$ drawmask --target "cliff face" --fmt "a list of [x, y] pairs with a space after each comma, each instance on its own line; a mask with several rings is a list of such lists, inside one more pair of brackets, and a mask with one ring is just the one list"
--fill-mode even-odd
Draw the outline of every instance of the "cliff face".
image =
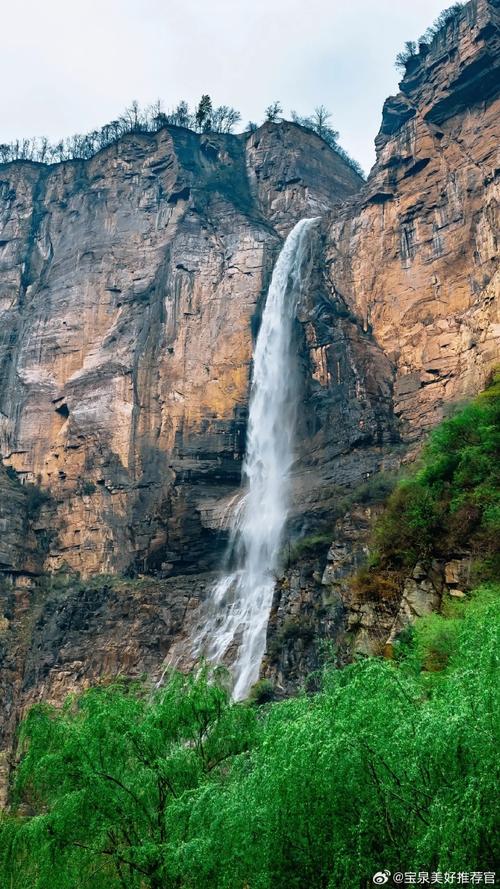
[[85, 573], [157, 567], [163, 562], [198, 570], [215, 557], [211, 533], [200, 526], [201, 502], [239, 481], [252, 342], [252, 321], [258, 310], [280, 242], [279, 232], [288, 229], [301, 215], [321, 213], [359, 186], [358, 177], [315, 136], [289, 125], [265, 127], [251, 138], [198, 135], [175, 127], [156, 136], [130, 137], [87, 162], [71, 162], [48, 168], [27, 163], [4, 166], [1, 172], [1, 382], [0, 427], [3, 458], [24, 477], [49, 489], [56, 506], [56, 536], [46, 564], [50, 570], [65, 565]]
[[466, 5], [441, 33], [410, 62], [398, 96], [386, 100], [380, 132], [376, 140], [377, 160], [359, 204], [345, 207], [331, 222], [327, 255], [332, 286], [341, 293], [393, 363], [395, 370], [394, 409], [406, 438], [417, 439], [441, 417], [445, 403], [476, 393], [498, 352], [499, 323], [498, 212], [500, 157], [499, 153], [500, 5], [496, 0], [480, 0]]
[[[202, 136], [174, 127], [149, 136], [130, 136], [87, 161], [47, 166], [23, 162], [0, 166], [0, 444], [4, 464], [51, 495], [31, 515], [21, 486], [0, 467], [0, 570], [14, 581], [5, 594], [2, 654], [7, 700], [21, 702], [6, 711], [10, 731], [23, 704], [41, 695], [58, 699], [69, 689], [120, 671], [159, 675], [174, 642], [179, 651], [219, 561], [225, 535], [219, 531], [227, 500], [238, 486], [245, 439], [249, 375], [253, 341], [271, 271], [284, 236], [301, 216], [323, 217], [313, 244], [311, 283], [299, 309], [295, 335], [300, 358], [303, 395], [291, 535], [331, 525], [340, 496], [377, 470], [398, 465], [402, 443], [416, 443], [450, 403], [479, 389], [499, 355], [498, 270], [499, 3], [495, 0], [476, 0], [410, 64], [399, 94], [385, 103], [376, 164], [366, 184], [315, 135], [292, 124], [266, 124], [250, 136]], [[307, 559], [290, 569], [277, 590], [266, 670], [284, 686], [315, 666], [314, 638], [339, 635], [348, 618], [370, 636], [369, 608], [358, 614], [343, 580], [366, 553], [370, 515], [356, 508], [338, 523], [328, 559]], [[116, 575], [115, 579], [38, 585], [41, 570]], [[122, 574], [148, 574], [145, 580], [123, 581]], [[397, 615], [390, 614], [383, 628], [387, 636]]]
[[[362, 192], [329, 216], [324, 254], [328, 286], [381, 348], [393, 371], [392, 404], [401, 440], [411, 455], [424, 436], [443, 416], [449, 406], [478, 392], [500, 355], [500, 275], [498, 257], [500, 148], [500, 2], [481, 0], [467, 5], [408, 65], [399, 95], [386, 100], [377, 145], [377, 161]], [[268, 635], [268, 656], [263, 668], [266, 675], [288, 690], [317, 665], [317, 637], [336, 638], [341, 659], [343, 634], [347, 631], [359, 651], [381, 651], [413, 616], [438, 608], [444, 590], [454, 591], [449, 565], [417, 565], [406, 581], [401, 599], [381, 604], [358, 599], [349, 580], [367, 557], [374, 509], [360, 504], [336, 522], [329, 551], [326, 544], [317, 559], [304, 558], [288, 570], [277, 587]], [[335, 353], [331, 351], [323, 361], [325, 386], [334, 377]], [[378, 378], [388, 379], [391, 374], [377, 372]]]

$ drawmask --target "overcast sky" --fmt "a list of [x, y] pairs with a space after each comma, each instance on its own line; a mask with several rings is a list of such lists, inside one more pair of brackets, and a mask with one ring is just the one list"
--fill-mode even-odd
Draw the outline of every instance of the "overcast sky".
[[26, 136], [45, 135], [52, 140], [93, 129], [115, 118], [134, 99], [146, 105], [161, 97], [167, 110], [183, 97], [194, 105], [202, 92], [210, 94], [216, 104], [230, 104], [241, 111], [243, 121], [262, 121], [265, 107], [276, 98], [282, 103], [286, 117], [292, 108], [304, 116], [321, 103], [333, 112], [332, 124], [340, 131], [340, 143], [368, 170], [374, 160], [373, 141], [379, 126], [384, 97], [398, 90], [394, 59], [406, 39], [416, 39], [448, 3], [444, 0], [267, 0], [61, 0], [0, 0], [2, 39], [0, 70], [1, 93], [0, 142]]

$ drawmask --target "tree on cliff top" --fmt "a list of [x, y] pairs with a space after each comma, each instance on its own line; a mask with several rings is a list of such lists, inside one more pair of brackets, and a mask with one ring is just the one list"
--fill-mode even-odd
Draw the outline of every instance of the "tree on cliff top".
[[195, 113], [195, 120], [198, 131], [208, 132], [211, 128], [212, 106], [212, 102], [210, 96], [204, 93], [201, 98]]
[[433, 23], [417, 41], [406, 41], [404, 48], [396, 57], [395, 66], [400, 73], [404, 75], [410, 61], [417, 56], [419, 52], [428, 52], [428, 48], [438, 36], [442, 34], [448, 27], [453, 22], [457, 21], [463, 9], [463, 3], [457, 2], [440, 13]]
[[276, 122], [283, 111], [283, 109], [279, 101], [275, 101], [265, 108], [265, 117], [266, 121], [272, 122]]
[[[229, 134], [241, 120], [240, 112], [228, 105], [213, 106], [210, 96], [204, 94], [193, 112], [186, 101], [182, 100], [169, 111], [163, 111], [161, 99], [144, 109], [135, 101], [117, 118], [88, 134], [77, 134], [53, 144], [45, 137], [19, 140], [0, 144], [0, 163], [22, 160], [51, 164], [71, 160], [87, 160], [103, 149], [116, 143], [128, 134], [143, 134], [154, 133], [169, 125], [177, 126], [203, 133], [211, 132]], [[350, 157], [337, 142], [338, 133], [329, 126], [330, 112], [323, 106], [318, 106], [311, 117], [301, 119], [292, 111], [292, 117], [296, 122], [315, 131], [364, 179], [364, 174], [359, 164]], [[274, 122], [278, 121], [283, 110], [279, 101], [274, 101], [266, 110], [266, 120]], [[247, 128], [248, 133], [254, 131], [258, 125], [250, 121]]]
[[145, 108], [141, 108], [135, 100], [126, 108], [122, 115], [99, 129], [86, 134], [77, 134], [51, 145], [45, 137], [19, 140], [9, 143], [0, 143], [0, 163], [6, 163], [17, 160], [25, 160], [43, 163], [57, 163], [68, 160], [89, 159], [102, 149], [114, 144], [127, 134], [144, 134], [157, 132], [167, 125], [174, 125], [204, 132], [230, 133], [241, 118], [240, 112], [230, 106], [224, 105], [213, 107], [210, 97], [206, 95], [201, 98], [196, 110], [192, 112], [185, 100], [180, 101], [171, 111], [164, 111], [160, 100]]
[[336, 153], [340, 155], [347, 165], [357, 173], [361, 178], [366, 179], [365, 174], [360, 164], [349, 155], [338, 142], [339, 132], [331, 127], [330, 122], [332, 115], [330, 111], [323, 105], [319, 105], [314, 110], [313, 114], [309, 116], [300, 116], [292, 109], [291, 114], [292, 120], [299, 125], [311, 130], [319, 135]]

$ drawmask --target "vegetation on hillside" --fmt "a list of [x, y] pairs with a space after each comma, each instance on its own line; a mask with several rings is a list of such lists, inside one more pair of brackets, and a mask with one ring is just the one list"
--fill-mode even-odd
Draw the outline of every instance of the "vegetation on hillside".
[[359, 571], [352, 584], [352, 588], [360, 599], [377, 600], [397, 600], [401, 594], [404, 578], [418, 560], [428, 565], [433, 559], [446, 561], [456, 558], [468, 558], [470, 562], [470, 585], [500, 579], [500, 371], [496, 371], [484, 392], [439, 425], [431, 435], [412, 473], [399, 480], [374, 528], [370, 562]]
[[[191, 109], [186, 101], [182, 100], [171, 111], [164, 111], [161, 99], [143, 109], [135, 100], [119, 117], [100, 128], [85, 134], [77, 134], [52, 144], [47, 138], [28, 138], [0, 144], [0, 163], [22, 160], [51, 164], [69, 160], [88, 159], [104, 148], [117, 143], [124, 135], [154, 133], [169, 125], [183, 127], [198, 133], [231, 133], [241, 120], [240, 112], [228, 105], [214, 106], [210, 95], [204, 94], [195, 108]], [[360, 176], [365, 177], [362, 168], [338, 143], [338, 133], [328, 124], [332, 114], [322, 105], [317, 107], [312, 116], [301, 118], [292, 111], [292, 120], [314, 131], [354, 169]], [[281, 104], [277, 100], [265, 109], [265, 121], [276, 122], [281, 120], [283, 111]], [[258, 125], [252, 121], [247, 127], [248, 132], [254, 131]]]
[[492, 870], [500, 850], [495, 839], [499, 776], [498, 585], [479, 589], [468, 604], [418, 623], [393, 662], [370, 657], [341, 670], [325, 671], [321, 692], [263, 706], [230, 703], [224, 674], [173, 675], [164, 688], [156, 690], [122, 682], [96, 688], [66, 702], [61, 711], [43, 704], [32, 709], [20, 730], [20, 760], [15, 777], [12, 808], [0, 825], [0, 882], [11, 889], [146, 889], [244, 889], [352, 889], [371, 886], [373, 874], [384, 868], [417, 872]]
[[320, 105], [315, 108], [313, 114], [309, 116], [300, 116], [294, 111], [291, 112], [292, 120], [299, 125], [311, 130], [321, 137], [328, 145], [340, 155], [343, 159], [361, 178], [365, 178], [364, 172], [360, 164], [349, 155], [338, 142], [339, 132], [332, 127], [330, 122], [332, 115], [324, 105]]
[[432, 434], [423, 452], [416, 472], [397, 485], [375, 530], [376, 560], [380, 565], [407, 566], [431, 556], [444, 558], [470, 552], [481, 564], [481, 569], [486, 573], [483, 579], [499, 576], [498, 543], [500, 536], [500, 372], [495, 373], [487, 389], [468, 405], [440, 424]]
[[141, 134], [157, 132], [169, 124], [187, 128], [200, 133], [205, 132], [230, 133], [241, 118], [240, 113], [230, 106], [223, 105], [214, 107], [210, 96], [203, 95], [195, 109], [190, 109], [187, 102], [182, 100], [169, 112], [164, 112], [161, 99], [142, 109], [136, 100], [117, 118], [101, 127], [86, 134], [80, 134], [52, 143], [45, 137], [19, 140], [9, 143], [0, 144], [0, 162], [7, 162], [15, 160], [28, 160], [44, 163], [57, 163], [67, 160], [88, 159], [104, 148], [117, 142], [125, 135], [136, 133]]
[[457, 21], [463, 8], [463, 3], [457, 2], [442, 11], [433, 23], [417, 41], [406, 41], [403, 51], [397, 55], [395, 65], [399, 72], [404, 75], [411, 60], [416, 57], [419, 53], [426, 53], [430, 47], [444, 32], [449, 27], [451, 23]]
[[282, 561], [286, 567], [290, 567], [300, 559], [312, 557], [321, 557], [325, 555], [331, 544], [335, 533], [335, 522], [346, 514], [352, 507], [382, 504], [397, 485], [399, 478], [399, 472], [378, 471], [347, 493], [339, 487], [334, 507], [330, 509], [328, 521], [325, 525], [316, 529], [314, 533], [289, 540], [282, 550]]

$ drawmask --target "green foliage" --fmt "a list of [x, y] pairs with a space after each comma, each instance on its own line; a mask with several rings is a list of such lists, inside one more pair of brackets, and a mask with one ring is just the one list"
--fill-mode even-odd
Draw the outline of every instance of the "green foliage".
[[[257, 682], [246, 705], [230, 703], [226, 673], [204, 667], [194, 676], [173, 673], [159, 690], [123, 680], [68, 699], [61, 710], [42, 704], [32, 708], [21, 727], [11, 809], [0, 821], [0, 884], [15, 889], [251, 889], [363, 889], [382, 866], [391, 870], [464, 871], [493, 869], [500, 852], [497, 841], [500, 721], [499, 618], [500, 583], [488, 582], [462, 601], [445, 600], [442, 614], [425, 617], [406, 630], [395, 644], [392, 661], [366, 657], [340, 670], [329, 667], [313, 676], [315, 693], [279, 703], [270, 680]], [[432, 435], [416, 473], [398, 483], [375, 530], [379, 549], [376, 565], [358, 574], [359, 593], [388, 600], [397, 595], [406, 567], [422, 557], [446, 556], [463, 546], [473, 550], [485, 579], [498, 572], [500, 378], [498, 374], [483, 395], [443, 423]], [[278, 642], [281, 651], [286, 640], [314, 638], [314, 628], [306, 615], [285, 621]], [[394, 480], [375, 476], [354, 494], [365, 503], [382, 498]], [[303, 553], [327, 546], [330, 534], [301, 540]], [[63, 576], [63, 591], [81, 580]]]
[[289, 565], [293, 564], [301, 558], [306, 557], [313, 557], [325, 553], [332, 541], [332, 532], [325, 531], [320, 533], [306, 536], [298, 539], [289, 545], [289, 547], [285, 554]]
[[364, 482], [355, 488], [352, 497], [353, 502], [366, 504], [369, 503], [378, 503], [384, 501], [393, 491], [398, 481], [398, 475], [394, 472], [380, 471], [372, 475]]
[[497, 553], [500, 530], [500, 387], [497, 374], [490, 385], [478, 398], [436, 428], [423, 452], [420, 468], [412, 477], [401, 481], [389, 499], [387, 508], [378, 523], [375, 532], [375, 540], [382, 564], [409, 566], [417, 560], [431, 555], [446, 557], [467, 547], [486, 559]]
[[335, 508], [331, 510], [328, 526], [313, 533], [293, 540], [283, 551], [283, 561], [289, 567], [301, 559], [325, 556], [334, 536], [334, 521], [346, 514], [353, 505], [361, 504], [365, 505], [383, 502], [394, 489], [398, 481], [398, 473], [382, 471], [373, 474], [363, 482], [355, 487], [348, 493], [339, 488]]
[[410, 860], [412, 870], [460, 870], [480, 859], [493, 868], [494, 818], [499, 809], [494, 785], [499, 775], [494, 746], [498, 743], [498, 605], [482, 599], [459, 624], [440, 682], [431, 686], [410, 658], [397, 665], [373, 658], [327, 675], [323, 693], [275, 705], [269, 710], [260, 744], [250, 758], [235, 763], [232, 781], [194, 801], [191, 817], [194, 838], [187, 843], [186, 855], [191, 867], [185, 885], [228, 889], [235, 886], [349, 889], [367, 884], [382, 862], [394, 871]]
[[[483, 587], [465, 604], [454, 605], [446, 616], [432, 616], [417, 623], [400, 644], [393, 662], [369, 657], [342, 670], [327, 670], [320, 692], [260, 708], [228, 702], [224, 675], [172, 676], [164, 688], [156, 691], [125, 683], [92, 689], [67, 703], [59, 713], [49, 706], [33, 707], [21, 729], [21, 759], [14, 784], [18, 807], [0, 823], [0, 881], [11, 889], [87, 889], [146, 889], [244, 889], [349, 889], [367, 886], [381, 865], [390, 869], [455, 870], [492, 869], [499, 852], [494, 833], [498, 812], [499, 674], [499, 585]], [[259, 682], [258, 696], [269, 687]]]
[[269, 680], [264, 678], [257, 682], [252, 686], [248, 700], [251, 703], [259, 705], [268, 703], [274, 699], [275, 695], [275, 691], [273, 683]]
[[255, 716], [250, 708], [230, 706], [224, 673], [203, 671], [196, 676], [173, 675], [165, 688], [150, 694], [143, 687], [124, 683], [91, 689], [79, 698], [69, 698], [60, 713], [45, 704], [34, 707], [23, 724], [20, 737], [22, 756], [15, 782], [15, 799], [32, 817], [18, 815], [8, 821], [2, 837], [3, 868], [16, 887], [32, 886], [36, 889], [95, 886], [160, 887], [178, 885], [171, 881], [172, 833], [177, 834], [175, 809], [182, 798], [188, 799], [203, 782], [208, 786], [218, 778], [223, 783], [224, 762], [246, 749], [255, 733]]

